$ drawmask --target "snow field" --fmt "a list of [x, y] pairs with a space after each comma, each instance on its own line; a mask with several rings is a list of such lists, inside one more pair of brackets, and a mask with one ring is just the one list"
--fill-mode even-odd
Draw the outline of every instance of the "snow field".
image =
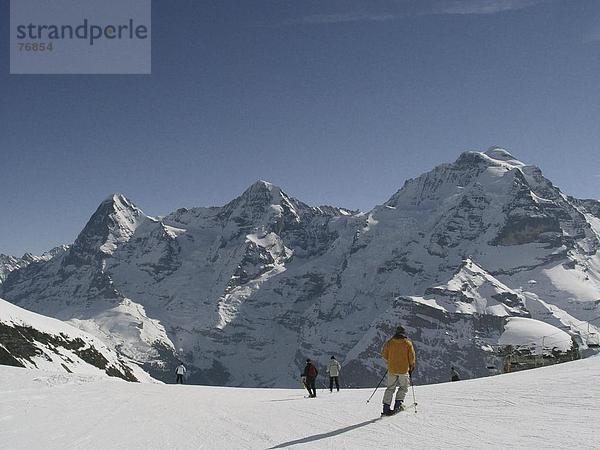
[[[600, 419], [600, 356], [587, 359], [523, 372], [480, 379], [416, 387], [418, 414], [411, 408], [395, 417], [379, 418], [383, 388], [377, 392], [370, 404], [365, 403], [373, 389], [344, 390], [334, 393], [320, 389], [316, 399], [304, 398], [305, 392], [298, 389], [251, 389], [193, 386], [135, 384], [100, 377], [60, 374], [0, 366], [0, 447], [14, 449], [144, 448], [179, 449], [219, 448], [236, 449], [294, 448], [348, 449], [370, 448], [478, 448], [599, 448], [596, 425]], [[410, 390], [406, 402], [413, 401]]]

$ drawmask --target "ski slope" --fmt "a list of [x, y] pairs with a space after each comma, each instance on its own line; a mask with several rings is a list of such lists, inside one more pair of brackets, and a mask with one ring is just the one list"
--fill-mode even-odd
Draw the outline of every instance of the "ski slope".
[[126, 383], [122, 381], [86, 375], [58, 374], [0, 366], [0, 447], [15, 449], [50, 448], [55, 449], [94, 448], [126, 449], [139, 448], [226, 448], [230, 449], [301, 448], [345, 449], [350, 448], [599, 448], [597, 424], [600, 419], [600, 356], [560, 365], [488, 378], [416, 387], [418, 415], [411, 409], [393, 417], [379, 418], [383, 390], [378, 391], [370, 404], [365, 403], [372, 390], [348, 390], [332, 394], [320, 389], [316, 399], [306, 399], [302, 390], [276, 389], [250, 389]]

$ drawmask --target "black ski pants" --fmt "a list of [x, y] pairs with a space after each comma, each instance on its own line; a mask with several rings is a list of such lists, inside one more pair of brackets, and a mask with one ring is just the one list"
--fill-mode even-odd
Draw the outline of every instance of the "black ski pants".
[[305, 385], [311, 397], [316, 397], [316, 378], [310, 377], [306, 377], [306, 380]]
[[177, 384], [183, 384], [183, 374], [177, 374], [176, 381]]
[[329, 384], [330, 391], [333, 391], [334, 382], [338, 393], [340, 389], [339, 386], [339, 377], [337, 376], [330, 376], [330, 386]]

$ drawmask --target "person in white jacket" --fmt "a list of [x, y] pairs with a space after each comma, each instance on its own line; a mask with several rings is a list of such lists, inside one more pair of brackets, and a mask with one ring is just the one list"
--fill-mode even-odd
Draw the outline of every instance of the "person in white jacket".
[[339, 384], [339, 374], [341, 370], [341, 364], [336, 360], [334, 356], [331, 356], [330, 362], [328, 364], [327, 368], [327, 372], [330, 377], [330, 392], [334, 392], [333, 391], [334, 382], [338, 393], [340, 389]]
[[176, 383], [179, 384], [183, 384], [184, 374], [185, 376], [186, 370], [186, 369], [182, 362], [176, 369]]

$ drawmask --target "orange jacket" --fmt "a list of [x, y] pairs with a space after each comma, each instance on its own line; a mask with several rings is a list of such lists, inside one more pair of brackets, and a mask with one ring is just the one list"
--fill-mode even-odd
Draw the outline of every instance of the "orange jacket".
[[392, 337], [384, 345], [381, 354], [387, 363], [388, 373], [395, 374], [405, 374], [414, 369], [416, 358], [414, 348], [411, 341], [405, 337], [401, 338]]

